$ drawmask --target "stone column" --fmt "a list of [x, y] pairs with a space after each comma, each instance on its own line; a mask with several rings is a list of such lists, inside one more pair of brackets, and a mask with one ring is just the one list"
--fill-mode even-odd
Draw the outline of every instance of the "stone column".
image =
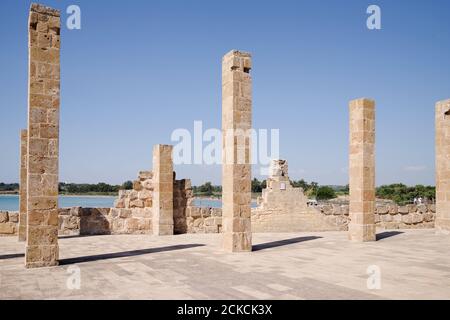
[[20, 145], [20, 175], [19, 198], [19, 228], [18, 235], [19, 241], [26, 241], [26, 227], [27, 221], [26, 217], [27, 211], [27, 143], [28, 137], [27, 130], [21, 130], [21, 134], [20, 136], [21, 140]]
[[350, 209], [349, 237], [351, 240], [363, 242], [376, 240], [375, 215], [375, 154], [374, 150], [375, 142], [375, 101], [367, 99], [358, 99], [350, 102], [349, 110], [350, 114], [350, 137], [349, 160]]
[[153, 216], [152, 220], [153, 232], [154, 235], [174, 235], [173, 200], [173, 183], [174, 177], [172, 156], [173, 146], [169, 145], [156, 145], [153, 149], [153, 178], [154, 182], [153, 201]]
[[60, 84], [60, 14], [57, 10], [32, 3], [29, 18], [29, 89], [28, 112], [28, 147], [27, 170], [27, 240], [25, 258], [27, 267], [57, 266], [59, 253], [58, 242], [58, 179]]
[[436, 220], [435, 224], [437, 229], [446, 232], [450, 232], [450, 160], [449, 162], [450, 154], [450, 98], [449, 100], [441, 101], [436, 104], [435, 118], [436, 134], [435, 138], [436, 158]]
[[244, 252], [252, 250], [251, 216], [251, 134], [252, 122], [251, 118], [252, 112], [252, 80], [250, 74], [251, 66], [251, 54], [234, 50], [224, 55], [222, 63], [222, 134], [223, 142], [222, 163], [223, 243], [224, 250], [230, 252]]

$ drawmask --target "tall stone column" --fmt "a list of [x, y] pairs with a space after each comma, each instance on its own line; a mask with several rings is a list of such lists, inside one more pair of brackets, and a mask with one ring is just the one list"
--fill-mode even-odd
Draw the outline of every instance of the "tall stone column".
[[174, 235], [173, 202], [173, 182], [174, 178], [172, 154], [173, 146], [169, 145], [156, 145], [153, 149], [153, 178], [154, 182], [153, 203], [153, 217], [152, 221], [153, 233], [155, 235]]
[[437, 229], [442, 230], [446, 232], [450, 232], [450, 160], [449, 162], [450, 154], [450, 98], [449, 100], [441, 101], [436, 104], [435, 116], [436, 136], [435, 135], [436, 161], [436, 220], [435, 224]]
[[59, 253], [58, 242], [58, 190], [59, 126], [60, 91], [60, 14], [57, 10], [32, 3], [29, 18], [29, 89], [28, 112], [28, 142], [27, 175], [27, 239], [25, 258], [27, 267], [57, 266]]
[[251, 66], [251, 54], [234, 50], [224, 55], [222, 63], [222, 136], [223, 140], [222, 153], [222, 171], [223, 233], [223, 247], [226, 252], [243, 252], [252, 251], [251, 215], [251, 147], [252, 111], [252, 80], [250, 74]]
[[26, 217], [27, 211], [27, 143], [28, 137], [27, 130], [21, 130], [20, 141], [20, 174], [19, 197], [19, 228], [18, 235], [19, 241], [26, 241], [26, 227], [27, 221]]
[[351, 240], [363, 242], [376, 240], [375, 215], [375, 154], [374, 150], [375, 142], [375, 101], [367, 99], [358, 99], [350, 102], [349, 110], [350, 112], [350, 137], [349, 160], [350, 211], [349, 236]]

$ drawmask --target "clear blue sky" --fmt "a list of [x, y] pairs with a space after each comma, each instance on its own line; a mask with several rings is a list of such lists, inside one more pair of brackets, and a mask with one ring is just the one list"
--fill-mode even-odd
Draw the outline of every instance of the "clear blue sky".
[[[253, 120], [255, 128], [280, 128], [281, 156], [289, 161], [291, 177], [317, 181], [322, 184], [346, 184], [348, 160], [348, 100], [365, 96], [377, 101], [377, 185], [396, 182], [411, 184], [434, 184], [434, 103], [450, 97], [450, 4], [448, 0], [393, 1], [360, 0], [256, 1], [231, 0], [151, 1], [61, 1], [45, 0], [44, 4], [64, 10], [71, 4], [79, 5], [82, 12], [82, 30], [62, 30], [62, 73], [60, 147], [60, 181], [97, 183], [95, 182], [119, 183], [134, 178], [139, 170], [151, 169], [153, 144], [170, 142], [171, 132], [178, 127], [192, 130], [194, 120], [203, 120], [205, 127], [221, 128], [221, 56], [233, 48], [253, 53]], [[19, 130], [26, 127], [27, 109], [27, 18], [30, 1], [1, 0], [0, 9], [0, 182], [18, 182]], [[220, 183], [221, 170], [218, 166], [192, 166], [176, 167], [179, 177], [192, 178], [195, 184], [210, 181]], [[366, 28], [366, 9], [371, 4], [380, 5], [382, 12], [382, 31], [371, 31]]]

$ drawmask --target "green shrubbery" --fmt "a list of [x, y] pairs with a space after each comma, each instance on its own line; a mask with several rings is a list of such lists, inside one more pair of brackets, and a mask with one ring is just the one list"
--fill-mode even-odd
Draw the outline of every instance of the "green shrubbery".
[[410, 203], [413, 202], [414, 198], [419, 198], [419, 197], [433, 201], [434, 201], [435, 197], [435, 186], [428, 186], [418, 185], [411, 187], [399, 183], [397, 184], [385, 185], [381, 186], [376, 189], [376, 196], [379, 198], [392, 200], [397, 203], [400, 204]]

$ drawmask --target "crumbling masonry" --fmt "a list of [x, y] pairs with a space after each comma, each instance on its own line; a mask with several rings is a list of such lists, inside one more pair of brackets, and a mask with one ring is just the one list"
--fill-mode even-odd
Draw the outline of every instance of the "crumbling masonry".
[[450, 152], [450, 98], [449, 100], [441, 101], [436, 104], [435, 116], [436, 134], [435, 140], [436, 146], [436, 228], [450, 233], [450, 158], [449, 160]]
[[234, 50], [224, 55], [222, 63], [222, 137], [223, 141], [222, 178], [223, 220], [223, 249], [230, 252], [252, 251], [251, 217], [251, 198], [250, 131], [252, 127], [252, 81], [249, 73], [251, 69], [251, 54]]
[[58, 166], [60, 87], [60, 14], [57, 10], [35, 4], [32, 4], [29, 17], [29, 89], [28, 112], [28, 145], [27, 168], [27, 229], [25, 261], [27, 267], [37, 267], [57, 265], [59, 252], [58, 245]]
[[20, 151], [20, 174], [19, 197], [19, 220], [18, 235], [19, 241], [26, 241], [27, 223], [27, 168], [27, 149], [28, 135], [27, 130], [21, 130]]
[[376, 240], [375, 215], [375, 152], [374, 148], [375, 144], [375, 101], [367, 99], [358, 99], [350, 102], [349, 111], [350, 116], [349, 174], [350, 198], [350, 208], [349, 239], [351, 240], [363, 242]]

